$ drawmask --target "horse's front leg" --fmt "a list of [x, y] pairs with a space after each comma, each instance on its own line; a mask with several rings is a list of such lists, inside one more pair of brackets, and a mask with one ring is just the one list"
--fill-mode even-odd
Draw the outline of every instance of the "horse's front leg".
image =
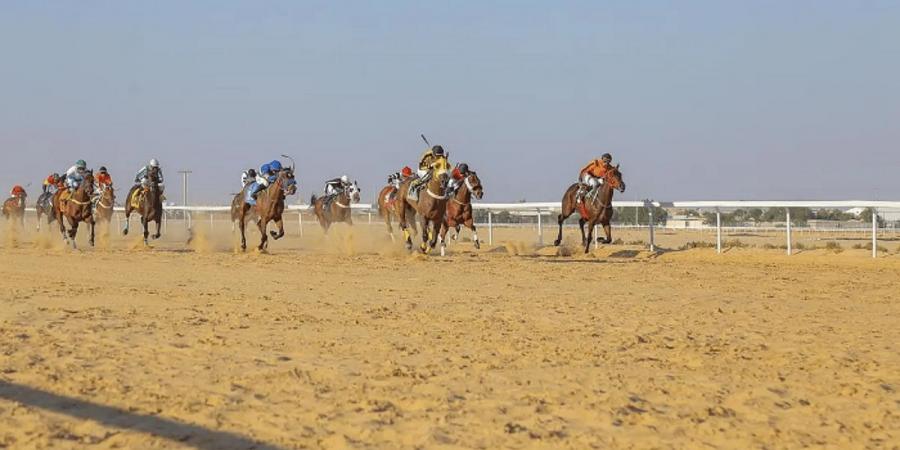
[[243, 214], [239, 218], [239, 224], [238, 222], [241, 238], [241, 247], [242, 251], [246, 251], [246, 241], [245, 232], [246, 224], [246, 220]]
[[91, 247], [93, 247], [95, 243], [95, 225], [96, 223], [93, 217], [90, 217], [88, 223], [90, 226], [90, 243]]
[[123, 235], [127, 235], [129, 230], [129, 225], [130, 211], [126, 210], [125, 214], [124, 212], [125, 218], [125, 223], [124, 227], [122, 231]]
[[74, 219], [70, 217], [68, 219], [70, 223], [69, 238], [72, 244], [73, 249], [77, 249], [76, 239], [79, 222]]
[[145, 246], [149, 245], [148, 241], [149, 235], [149, 219], [142, 215], [141, 217], [141, 221], [143, 233], [143, 239]]
[[429, 227], [428, 220], [424, 215], [421, 219], [422, 231], [423, 229], [422, 236], [422, 244], [420, 245], [420, 249], [422, 253], [427, 253], [430, 236], [431, 232]]
[[283, 220], [281, 216], [279, 216], [276, 220], [275, 218], [275, 223], [278, 228], [278, 234], [274, 231], [270, 231], [270, 233], [273, 239], [277, 240], [284, 236], [284, 227]]
[[590, 250], [590, 246], [593, 238], [593, 234], [594, 226], [595, 225], [594, 221], [588, 222], [588, 227], [587, 236], [583, 244], [584, 244], [585, 249], [584, 253], [587, 254]]
[[590, 233], [586, 236], [584, 227], [586, 222], [588, 221], [583, 218], [580, 218], [578, 223], [581, 234], [582, 240], [582, 244], [585, 245], [589, 244]]
[[267, 221], [265, 221], [261, 218], [257, 219], [257, 224], [261, 237], [261, 241], [258, 247], [258, 251], [264, 251], [267, 245], [268, 237], [266, 233]]
[[441, 225], [443, 222], [443, 220], [436, 220], [432, 222], [432, 227], [430, 231], [430, 237], [429, 246], [431, 249], [435, 248], [439, 237], [440, 237]]
[[438, 227], [440, 231], [439, 232], [440, 248], [441, 256], [445, 256], [446, 250], [446, 236], [449, 229], [448, 225], [447, 225], [446, 221], [441, 221], [441, 225]]
[[474, 218], [470, 217], [465, 221], [465, 226], [471, 230], [473, 234], [473, 239], [475, 249], [480, 249], [480, 242], [478, 238], [476, 227], [474, 222]]
[[155, 219], [156, 231], [157, 232], [153, 235], [153, 239], [159, 239], [161, 236], [161, 234], [162, 216], [161, 215]]
[[608, 244], [612, 243], [611, 232], [611, 227], [609, 223], [605, 223], [603, 224], [602, 224], [604, 232], [606, 236], [605, 240], [601, 242], [607, 244]]

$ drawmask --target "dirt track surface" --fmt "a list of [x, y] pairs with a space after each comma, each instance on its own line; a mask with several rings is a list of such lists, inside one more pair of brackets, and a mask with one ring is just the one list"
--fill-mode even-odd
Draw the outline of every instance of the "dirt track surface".
[[788, 258], [777, 251], [735, 249], [721, 256], [705, 248], [652, 256], [633, 247], [612, 246], [588, 256], [569, 257], [515, 243], [475, 252], [464, 243], [448, 258], [410, 256], [387, 243], [354, 252], [364, 239], [349, 237], [307, 245], [294, 237], [271, 244], [271, 254], [233, 254], [229, 240], [196, 239], [189, 247], [169, 243], [148, 251], [128, 242], [75, 253], [35, 238], [0, 250], [0, 448], [529, 448], [766, 447], [897, 448], [900, 442], [900, 261], [894, 256], [869, 260], [864, 250], [835, 254], [819, 250]]

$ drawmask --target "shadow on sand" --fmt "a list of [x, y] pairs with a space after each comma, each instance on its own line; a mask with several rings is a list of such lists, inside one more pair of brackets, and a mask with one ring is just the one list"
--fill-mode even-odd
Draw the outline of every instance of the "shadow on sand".
[[62, 395], [47, 392], [26, 386], [14, 384], [0, 380], [0, 398], [76, 418], [93, 421], [107, 426], [137, 431], [178, 442], [184, 445], [203, 450], [234, 449], [281, 450], [277, 447], [229, 432], [210, 430], [201, 426], [189, 424], [155, 416], [130, 412], [116, 407], [106, 406]]

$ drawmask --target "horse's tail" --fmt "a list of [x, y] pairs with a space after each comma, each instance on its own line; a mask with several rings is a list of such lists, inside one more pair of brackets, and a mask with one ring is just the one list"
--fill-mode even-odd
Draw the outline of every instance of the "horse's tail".
[[317, 198], [315, 194], [312, 194], [309, 203], [309, 209], [314, 209]]

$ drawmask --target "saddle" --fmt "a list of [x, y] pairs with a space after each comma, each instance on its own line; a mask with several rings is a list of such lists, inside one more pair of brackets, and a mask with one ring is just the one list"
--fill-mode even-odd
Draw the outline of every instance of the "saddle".
[[420, 178], [415, 178], [410, 184], [407, 195], [409, 199], [414, 201], [418, 201], [419, 194], [423, 187], [427, 186], [427, 184], [431, 178], [431, 174], [430, 172], [424, 176]]

